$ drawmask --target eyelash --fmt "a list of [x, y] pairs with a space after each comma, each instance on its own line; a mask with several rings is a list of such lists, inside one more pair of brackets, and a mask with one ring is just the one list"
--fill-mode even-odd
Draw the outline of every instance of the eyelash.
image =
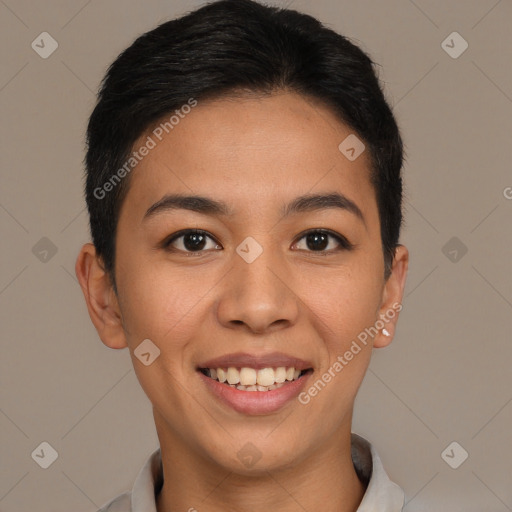
[[[349, 242], [345, 237], [333, 231], [326, 229], [311, 229], [298, 235], [298, 238], [294, 245], [307, 236], [307, 235], [315, 233], [327, 235], [337, 241], [339, 245], [337, 249], [325, 251], [325, 250], [316, 251], [310, 250], [305, 250], [316, 255], [324, 256], [344, 250], [349, 251], [353, 249], [354, 245]], [[200, 254], [209, 251], [207, 250], [191, 251], [172, 248], [171, 244], [177, 240], [191, 234], [198, 234], [203, 235], [212, 240], [218, 245], [221, 245], [208, 232], [198, 229], [185, 229], [173, 234], [162, 243], [162, 248], [163, 248], [170, 252], [180, 252], [190, 256], [200, 256]]]

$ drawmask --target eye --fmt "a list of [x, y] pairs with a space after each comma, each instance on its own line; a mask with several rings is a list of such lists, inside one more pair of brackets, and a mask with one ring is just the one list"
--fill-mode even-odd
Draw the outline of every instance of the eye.
[[[175, 233], [169, 237], [162, 243], [162, 247], [171, 252], [183, 252], [192, 255], [211, 250], [219, 250], [223, 248], [215, 239], [205, 231], [194, 229], [187, 229]], [[343, 250], [351, 250], [354, 246], [343, 236], [330, 230], [320, 229], [308, 231], [302, 235], [293, 247], [297, 249], [306, 251], [326, 254]], [[300, 246], [303, 239], [302, 246]]]
[[[354, 246], [343, 236], [330, 230], [320, 229], [315, 230], [311, 230], [304, 234], [294, 246], [300, 250], [305, 250], [313, 252], [328, 253], [335, 252], [341, 250], [351, 250]], [[302, 247], [297, 247], [301, 244], [300, 240], [305, 240]], [[330, 243], [334, 240], [334, 244]]]
[[[201, 230], [192, 230], [183, 230], [172, 235], [163, 242], [163, 247], [170, 251], [179, 251], [187, 253], [194, 253], [205, 252], [206, 250], [219, 249], [222, 247], [206, 232]], [[210, 245], [208, 245], [210, 240]]]

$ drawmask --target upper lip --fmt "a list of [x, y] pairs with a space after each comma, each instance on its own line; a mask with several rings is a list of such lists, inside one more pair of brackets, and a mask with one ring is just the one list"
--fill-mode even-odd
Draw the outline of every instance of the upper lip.
[[304, 370], [312, 368], [312, 363], [293, 356], [278, 352], [274, 352], [266, 355], [257, 355], [239, 352], [217, 357], [204, 362], [198, 365], [198, 368], [223, 368], [234, 367], [238, 368], [247, 367], [257, 369], [283, 367], [293, 367], [298, 370]]

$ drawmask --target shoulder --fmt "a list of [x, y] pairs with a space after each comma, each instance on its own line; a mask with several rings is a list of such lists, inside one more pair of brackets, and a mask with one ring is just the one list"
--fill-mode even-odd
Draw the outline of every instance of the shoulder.
[[131, 512], [131, 490], [118, 496], [101, 507], [97, 512]]

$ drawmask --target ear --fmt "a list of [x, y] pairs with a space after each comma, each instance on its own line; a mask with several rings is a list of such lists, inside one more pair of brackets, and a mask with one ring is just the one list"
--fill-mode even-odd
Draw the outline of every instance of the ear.
[[76, 260], [75, 272], [85, 298], [90, 317], [103, 343], [107, 346], [114, 349], [120, 349], [128, 346], [126, 341], [119, 304], [111, 282], [109, 276], [104, 269], [101, 258], [97, 256], [95, 246], [91, 243], [87, 243], [82, 248]]
[[[409, 258], [409, 253], [406, 247], [402, 245], [398, 245], [395, 250], [391, 273], [386, 282], [383, 289], [382, 300], [379, 312], [379, 318], [384, 324], [384, 328], [379, 330], [374, 339], [373, 347], [380, 348], [387, 346], [391, 343], [395, 333], [399, 314], [402, 308], [402, 300], [407, 274]], [[384, 332], [389, 334], [387, 337]]]

